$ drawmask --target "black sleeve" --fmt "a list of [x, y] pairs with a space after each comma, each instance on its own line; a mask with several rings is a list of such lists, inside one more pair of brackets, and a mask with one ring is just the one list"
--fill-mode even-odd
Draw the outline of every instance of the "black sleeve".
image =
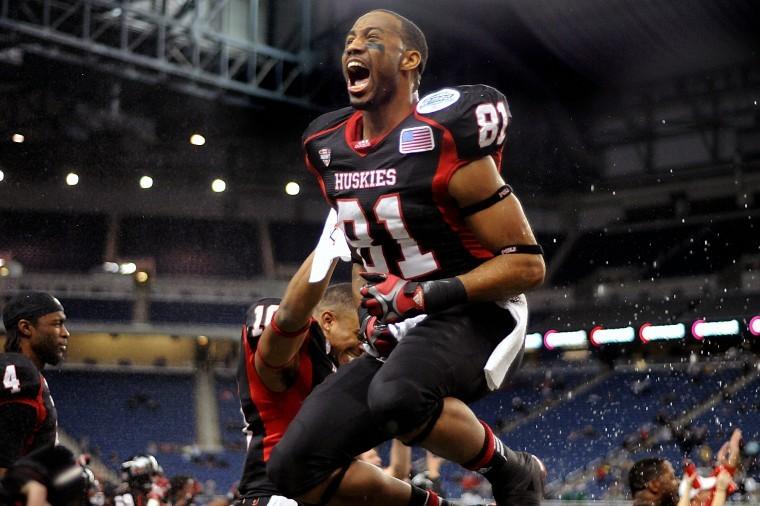
[[22, 496], [21, 490], [29, 481], [36, 481], [48, 487], [49, 485], [49, 475], [44, 463], [33, 459], [22, 458], [11, 467], [2, 481], [2, 487], [9, 498], [18, 498]]
[[[8, 493], [18, 497], [22, 487], [30, 481], [36, 481], [48, 488], [48, 500], [52, 505], [63, 504], [82, 504], [81, 500], [85, 490], [86, 480], [84, 470], [77, 462], [72, 452], [68, 449], [61, 445], [38, 448], [16, 461], [8, 471], [3, 481], [3, 486]], [[71, 473], [75, 470], [80, 472]]]
[[510, 122], [511, 114], [506, 98], [501, 92], [489, 86], [483, 85], [469, 85], [439, 90], [424, 97], [417, 105], [417, 113], [432, 120], [445, 127], [450, 133], [455, 144], [458, 158], [464, 161], [472, 161], [489, 155], [499, 157], [506, 140], [507, 127]]
[[31, 406], [17, 402], [10, 402], [0, 405], [0, 456], [0, 468], [9, 468], [21, 455], [24, 448], [25, 440], [33, 433], [37, 418], [36, 410]]

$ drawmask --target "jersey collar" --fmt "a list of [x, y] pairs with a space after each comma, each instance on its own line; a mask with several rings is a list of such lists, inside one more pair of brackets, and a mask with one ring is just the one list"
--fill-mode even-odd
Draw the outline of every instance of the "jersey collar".
[[357, 111], [352, 114], [346, 122], [345, 135], [345, 141], [349, 148], [360, 156], [365, 156], [380, 144], [393, 132], [397, 130], [398, 126], [408, 119], [408, 118], [413, 115], [414, 109], [410, 114], [406, 116], [396, 125], [383, 134], [371, 139], [362, 139], [363, 121], [361, 111]]

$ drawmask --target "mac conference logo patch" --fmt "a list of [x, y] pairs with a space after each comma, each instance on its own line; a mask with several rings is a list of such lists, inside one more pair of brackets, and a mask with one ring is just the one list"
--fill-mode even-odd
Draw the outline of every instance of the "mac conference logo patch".
[[320, 149], [319, 149], [318, 153], [321, 159], [325, 166], [329, 166], [331, 159], [331, 149], [329, 148], [322, 148]]
[[454, 104], [460, 97], [460, 93], [457, 89], [445, 88], [426, 96], [417, 104], [417, 112], [421, 114], [429, 114], [441, 110]]

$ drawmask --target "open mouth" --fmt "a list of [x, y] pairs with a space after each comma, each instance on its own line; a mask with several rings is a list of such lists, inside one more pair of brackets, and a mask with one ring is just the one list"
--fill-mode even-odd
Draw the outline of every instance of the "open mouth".
[[347, 65], [348, 89], [350, 93], [355, 94], [361, 93], [369, 86], [370, 78], [370, 71], [362, 62], [355, 60], [350, 60]]

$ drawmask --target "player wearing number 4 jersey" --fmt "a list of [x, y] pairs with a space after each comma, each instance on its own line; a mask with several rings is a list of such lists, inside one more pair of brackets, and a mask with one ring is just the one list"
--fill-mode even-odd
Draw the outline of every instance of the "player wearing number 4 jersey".
[[65, 326], [66, 317], [62, 306], [58, 300], [47, 293], [37, 292], [26, 292], [13, 297], [6, 304], [3, 310], [3, 320], [6, 331], [5, 353], [0, 354], [0, 373], [2, 377], [2, 387], [0, 391], [0, 477], [18, 459], [34, 450], [53, 446], [57, 440], [57, 420], [56, 411], [46, 382], [41, 372], [46, 364], [55, 365], [62, 361], [68, 344], [69, 333]]
[[[540, 503], [545, 469], [535, 456], [509, 449], [465, 405], [502, 386], [521, 361], [528, 310], [522, 293], [541, 284], [545, 270], [543, 257], [519, 202], [498, 171], [511, 114], [503, 94], [484, 85], [447, 87], [418, 100], [418, 87], [428, 52], [423, 33], [410, 21], [392, 12], [377, 9], [359, 18], [348, 34], [342, 61], [351, 107], [321, 116], [305, 131], [304, 144], [307, 167], [315, 174], [326, 199], [336, 211], [350, 243], [360, 252], [365, 270], [362, 304], [371, 315], [367, 328], [427, 313], [401, 340], [384, 331], [368, 332], [374, 352], [352, 362], [328, 379], [309, 397], [269, 459], [268, 473], [279, 488], [309, 504], [357, 504], [349, 486], [362, 476], [352, 457], [393, 436], [423, 446], [441, 456], [483, 473], [491, 482], [497, 504], [531, 506]], [[384, 503], [368, 489], [362, 503]]]

